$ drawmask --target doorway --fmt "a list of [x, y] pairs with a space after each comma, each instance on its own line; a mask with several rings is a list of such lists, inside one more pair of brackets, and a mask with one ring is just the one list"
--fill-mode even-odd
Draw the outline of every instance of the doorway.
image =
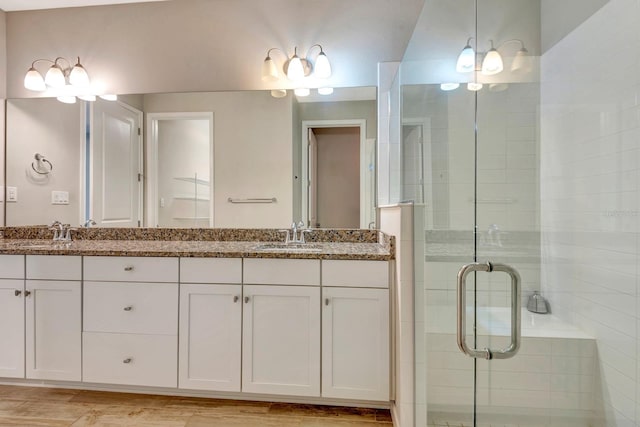
[[366, 120], [328, 120], [324, 121], [302, 121], [302, 219], [309, 227], [336, 228], [366, 228], [373, 220], [373, 209], [369, 206], [375, 198], [367, 196], [368, 191], [375, 191], [375, 185], [371, 186], [371, 179], [375, 173], [374, 155], [370, 155], [375, 144], [375, 139], [366, 139]]

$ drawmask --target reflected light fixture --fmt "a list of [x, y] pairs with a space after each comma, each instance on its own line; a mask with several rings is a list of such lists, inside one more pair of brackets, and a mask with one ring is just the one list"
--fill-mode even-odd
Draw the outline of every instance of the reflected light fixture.
[[[304, 56], [298, 56], [297, 47], [294, 48], [294, 53], [290, 58], [285, 52], [278, 48], [272, 48], [268, 50], [267, 55], [262, 66], [262, 80], [266, 82], [272, 82], [276, 81], [280, 78], [280, 74], [274, 60], [271, 56], [272, 51], [280, 51], [287, 59], [282, 66], [282, 70], [287, 79], [296, 82], [305, 78], [311, 76], [321, 79], [326, 79], [330, 77], [332, 73], [331, 65], [320, 43], [312, 45]], [[317, 47], [320, 51], [313, 62], [310, 56], [311, 51]]]
[[471, 91], [478, 91], [482, 89], [483, 85], [482, 83], [473, 82], [469, 82], [468, 84], [467, 82], [467, 89]]
[[[521, 47], [516, 53], [510, 68], [511, 72], [530, 72], [532, 68], [532, 59], [522, 40], [516, 39], [508, 40], [502, 43], [496, 48], [493, 43], [493, 40], [489, 40], [491, 48], [485, 53], [481, 52], [476, 53], [471, 46], [470, 41], [474, 38], [469, 38], [465, 46], [458, 57], [456, 65], [456, 71], [460, 73], [479, 71], [485, 75], [494, 75], [504, 71], [504, 64], [502, 56], [498, 50], [509, 43], [515, 42], [520, 43]], [[476, 55], [484, 55], [481, 65], [476, 64]]]
[[443, 83], [440, 85], [440, 89], [444, 91], [451, 91], [456, 89], [461, 85], [458, 83]]
[[318, 88], [318, 94], [323, 95], [331, 95], [334, 91], [335, 90], [331, 87], [322, 87]]
[[502, 57], [498, 51], [494, 48], [493, 44], [493, 40], [490, 40], [491, 48], [486, 54], [482, 62], [482, 67], [481, 72], [485, 75], [494, 75], [499, 73], [503, 71], [504, 67]]
[[273, 89], [275, 90], [271, 90], [271, 96], [275, 98], [282, 98], [286, 96], [287, 95], [287, 91], [284, 89]]
[[470, 42], [473, 38], [468, 38], [466, 45], [461, 52], [458, 57], [456, 65], [456, 72], [462, 73], [474, 71], [475, 67], [476, 55], [474, 49], [471, 47]]
[[295, 89], [294, 90], [294, 94], [297, 96], [304, 97], [309, 96], [310, 93], [310, 89], [308, 88], [297, 88]]

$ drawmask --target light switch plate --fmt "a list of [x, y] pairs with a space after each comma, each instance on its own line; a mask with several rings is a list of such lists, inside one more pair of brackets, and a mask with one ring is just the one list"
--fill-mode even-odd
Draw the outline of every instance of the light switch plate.
[[17, 187], [9, 187], [8, 185], [7, 190], [7, 202], [17, 202], [18, 197], [17, 194]]
[[69, 192], [67, 191], [52, 191], [51, 194], [51, 203], [55, 205], [68, 205], [69, 203]]

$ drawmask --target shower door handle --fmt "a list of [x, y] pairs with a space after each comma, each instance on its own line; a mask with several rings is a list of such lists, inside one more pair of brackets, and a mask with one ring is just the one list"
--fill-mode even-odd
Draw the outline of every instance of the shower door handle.
[[[475, 263], [464, 265], [459, 271], [457, 277], [457, 340], [458, 346], [462, 352], [473, 358], [496, 359], [507, 359], [515, 356], [518, 351], [520, 346], [521, 320], [521, 303], [520, 299], [521, 289], [521, 281], [520, 276], [516, 270], [512, 267], [507, 265], [487, 262], [488, 263]], [[506, 272], [511, 278], [511, 342], [509, 346], [500, 350], [470, 348], [466, 342], [466, 278], [470, 272]]]

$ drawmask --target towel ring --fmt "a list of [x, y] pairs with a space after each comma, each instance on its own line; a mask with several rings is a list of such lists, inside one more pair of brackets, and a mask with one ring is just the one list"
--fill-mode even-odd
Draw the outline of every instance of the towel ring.
[[[37, 163], [38, 163], [38, 167], [35, 166], [34, 162], [32, 162], [31, 166], [34, 171], [38, 174], [43, 175], [47, 175], [52, 172], [53, 168], [53, 166], [51, 162], [47, 160], [44, 156], [38, 153], [36, 153], [34, 157]], [[49, 166], [48, 170], [42, 171], [40, 166], [44, 163], [45, 163], [49, 165]]]

